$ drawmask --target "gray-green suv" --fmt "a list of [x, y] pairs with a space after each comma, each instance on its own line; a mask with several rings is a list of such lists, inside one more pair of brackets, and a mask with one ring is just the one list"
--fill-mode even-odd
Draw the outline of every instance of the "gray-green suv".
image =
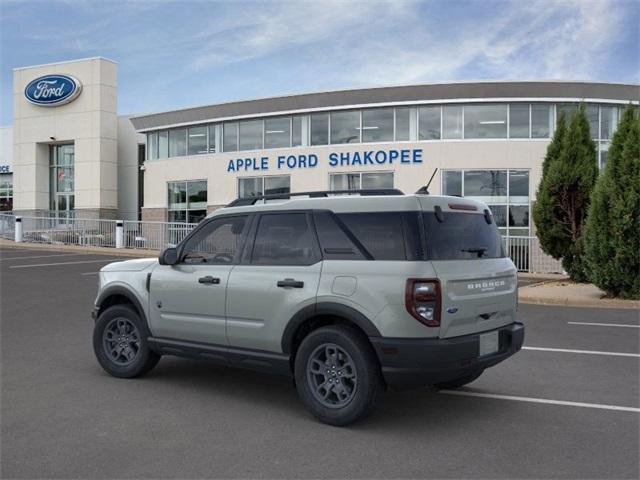
[[370, 414], [386, 387], [403, 388], [429, 385], [454, 389], [477, 379], [485, 369], [507, 359], [522, 347], [525, 327], [516, 321], [517, 297], [516, 269], [505, 253], [491, 212], [483, 203], [456, 197], [403, 194], [395, 190], [380, 190], [345, 196], [330, 192], [278, 195], [238, 200], [206, 217], [176, 248], [166, 249], [159, 258], [115, 262], [103, 268], [93, 315], [95, 323], [93, 346], [100, 365], [113, 376], [129, 378], [151, 371], [162, 355], [179, 355], [292, 376], [301, 399], [315, 416], [328, 424], [345, 425]]

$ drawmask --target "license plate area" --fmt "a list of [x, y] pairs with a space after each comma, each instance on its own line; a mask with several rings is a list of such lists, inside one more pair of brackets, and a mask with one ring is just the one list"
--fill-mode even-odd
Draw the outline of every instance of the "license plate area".
[[484, 357], [498, 352], [499, 348], [499, 331], [493, 331], [479, 335], [479, 357]]

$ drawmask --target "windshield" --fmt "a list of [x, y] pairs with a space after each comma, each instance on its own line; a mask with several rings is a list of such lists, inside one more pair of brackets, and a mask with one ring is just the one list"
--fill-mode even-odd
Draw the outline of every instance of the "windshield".
[[429, 260], [451, 260], [501, 258], [505, 256], [500, 235], [494, 221], [488, 224], [483, 214], [454, 212], [443, 212], [440, 222], [434, 212], [423, 212], [427, 250], [427, 256]]

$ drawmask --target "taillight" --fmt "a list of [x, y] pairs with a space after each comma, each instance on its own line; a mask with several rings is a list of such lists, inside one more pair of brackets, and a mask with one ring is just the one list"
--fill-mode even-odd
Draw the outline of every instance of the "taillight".
[[406, 310], [416, 319], [425, 325], [432, 327], [440, 326], [440, 310], [441, 306], [440, 291], [440, 285], [438, 280], [426, 279], [408, 279], [406, 284], [405, 297]]

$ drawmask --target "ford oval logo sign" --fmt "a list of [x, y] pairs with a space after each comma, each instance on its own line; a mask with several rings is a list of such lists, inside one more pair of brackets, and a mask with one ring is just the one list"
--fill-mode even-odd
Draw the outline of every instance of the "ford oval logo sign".
[[81, 83], [74, 77], [67, 75], [47, 75], [32, 80], [26, 87], [24, 93], [27, 100], [34, 104], [44, 106], [56, 106], [68, 103], [74, 100], [80, 94], [82, 87]]

